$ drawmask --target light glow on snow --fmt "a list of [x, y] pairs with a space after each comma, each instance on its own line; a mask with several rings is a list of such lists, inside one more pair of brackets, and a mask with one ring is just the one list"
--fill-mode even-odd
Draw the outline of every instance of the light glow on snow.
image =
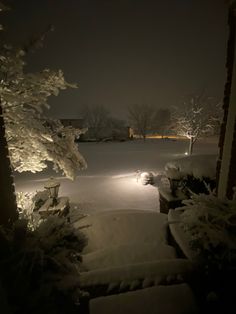
[[117, 180], [115, 182], [116, 189], [120, 192], [124, 190], [129, 191], [129, 190], [131, 191], [135, 189], [137, 189], [137, 181], [136, 176], [132, 175], [124, 177], [116, 178]]
[[133, 173], [124, 173], [126, 174], [121, 174], [112, 176], [112, 179], [116, 179], [125, 178], [137, 175]]
[[[166, 163], [175, 159], [181, 158], [186, 159], [185, 153], [187, 142], [178, 140], [174, 141], [150, 140], [148, 139], [144, 144], [143, 141], [134, 141], [118, 143], [80, 143], [81, 152], [88, 162], [88, 169], [78, 173], [78, 175], [75, 181], [68, 180], [59, 173], [57, 175], [49, 168], [40, 173], [35, 174], [27, 173], [15, 174], [16, 192], [32, 192], [44, 190], [44, 184], [52, 175], [61, 182], [59, 196], [66, 196], [70, 198], [70, 203], [79, 205], [86, 213], [95, 211], [134, 208], [132, 209], [147, 209], [159, 211], [159, 200], [158, 185]], [[212, 139], [208, 139], [208, 141], [197, 141], [196, 148], [199, 154], [214, 154], [218, 153], [218, 140]], [[137, 170], [150, 172], [151, 170], [154, 175], [155, 185], [142, 185], [141, 182], [137, 182]], [[206, 164], [206, 156], [203, 163]]]

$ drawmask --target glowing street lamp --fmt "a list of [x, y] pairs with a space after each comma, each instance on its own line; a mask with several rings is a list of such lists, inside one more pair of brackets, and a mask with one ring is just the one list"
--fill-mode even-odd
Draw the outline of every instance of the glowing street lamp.
[[51, 179], [45, 184], [44, 188], [49, 191], [49, 196], [51, 200], [52, 198], [52, 205], [50, 206], [54, 206], [53, 207], [57, 205], [58, 205], [58, 199], [57, 201], [59, 190], [60, 184], [61, 183], [53, 178], [49, 178]]

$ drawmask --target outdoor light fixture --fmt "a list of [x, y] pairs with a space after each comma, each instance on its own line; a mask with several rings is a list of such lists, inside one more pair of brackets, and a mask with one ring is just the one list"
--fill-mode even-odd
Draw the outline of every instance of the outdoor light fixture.
[[55, 180], [54, 178], [50, 178], [50, 180], [45, 184], [44, 188], [49, 191], [49, 196], [51, 200], [52, 198], [52, 202], [51, 206], [53, 206], [53, 207], [57, 205], [58, 205], [58, 201], [57, 199], [60, 185], [59, 181]]
[[186, 155], [188, 155], [188, 152], [183, 153]]

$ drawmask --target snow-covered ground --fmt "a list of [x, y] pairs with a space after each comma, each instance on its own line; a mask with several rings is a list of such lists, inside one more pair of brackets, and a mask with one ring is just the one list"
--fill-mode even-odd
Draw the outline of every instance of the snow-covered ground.
[[157, 282], [161, 277], [176, 276], [192, 269], [192, 264], [185, 260], [177, 258], [174, 247], [168, 245], [168, 220], [167, 215], [153, 211], [141, 210], [114, 210], [110, 211], [96, 212], [74, 223], [74, 228], [84, 227], [83, 232], [88, 240], [88, 245], [84, 248], [82, 256], [83, 264], [86, 272], [81, 274], [80, 281], [83, 286], [88, 286], [92, 284], [109, 284], [114, 283], [118, 286], [121, 282], [130, 285], [135, 279], [145, 280], [149, 280], [148, 286], [152, 285], [156, 279]]
[[[42, 190], [46, 181], [51, 175], [59, 178], [61, 182], [60, 196], [69, 196], [71, 203], [75, 203], [80, 208], [88, 212], [96, 210], [131, 209], [146, 209], [159, 211], [159, 200], [157, 187], [149, 185], [144, 186], [136, 182], [136, 170], [147, 171], [151, 171], [157, 175], [164, 171], [164, 166], [167, 162], [177, 158], [183, 157], [188, 145], [188, 141], [184, 140], [173, 140], [151, 139], [144, 142], [139, 140], [124, 142], [88, 143], [79, 143], [79, 149], [86, 159], [88, 163], [88, 169], [78, 173], [77, 179], [73, 182], [65, 178], [49, 169], [41, 173], [34, 174], [28, 173], [16, 174], [15, 179], [17, 191], [27, 191], [32, 192], [36, 190]], [[197, 142], [194, 149], [197, 154], [215, 154], [218, 152], [217, 143], [217, 139], [209, 139]]]
[[198, 313], [195, 301], [193, 295], [189, 286], [183, 283], [182, 284], [167, 286], [161, 286], [151, 287], [146, 289], [113, 295], [106, 297], [101, 297], [93, 299], [90, 303], [90, 314], [124, 314], [128, 313], [133, 314], [182, 314], [186, 313], [196, 314]]
[[[179, 314], [184, 313], [195, 313], [196, 307], [194, 296], [189, 286], [184, 280], [185, 275], [193, 272], [193, 266], [190, 260], [177, 258], [175, 249], [168, 244], [167, 237], [167, 215], [159, 214], [158, 182], [157, 178], [154, 186], [141, 184], [141, 182], [137, 182], [136, 171], [152, 171], [156, 177], [163, 172], [165, 164], [169, 161], [183, 157], [188, 145], [188, 141], [180, 140], [173, 141], [171, 140], [154, 139], [145, 141], [139, 140], [129, 142], [85, 143], [80, 143], [79, 147], [81, 152], [88, 162], [88, 169], [79, 173], [74, 183], [58, 175], [61, 182], [60, 196], [69, 196], [71, 202], [89, 216], [74, 223], [74, 227], [90, 226], [82, 229], [88, 239], [88, 243], [83, 252], [84, 272], [81, 273], [80, 280], [82, 286], [101, 285], [107, 286], [108, 292], [115, 289], [121, 293], [115, 295], [94, 298], [90, 302], [90, 310], [91, 314], [110, 313], [116, 314], [125, 313], [148, 314], [163, 313]], [[15, 178], [17, 191], [29, 191], [42, 190], [45, 183], [50, 176], [56, 176], [50, 169], [38, 174], [17, 174]], [[218, 154], [217, 140], [198, 141], [194, 150], [199, 154]], [[72, 213], [80, 212], [74, 209]]]
[[[104, 291], [99, 289], [90, 301], [90, 312], [94, 314], [107, 313], [119, 314], [126, 313], [144, 314], [167, 313], [177, 314], [182, 313], [196, 313], [196, 302], [192, 291], [186, 280], [195, 270], [194, 263], [186, 259], [178, 258], [174, 247], [168, 245], [168, 218], [165, 214], [144, 210], [115, 210], [111, 211], [95, 212], [74, 223], [75, 228], [82, 227], [84, 233], [88, 240], [88, 244], [82, 252], [83, 270], [80, 275], [80, 286], [87, 291], [94, 287], [104, 287]], [[106, 294], [110, 296], [98, 297]]]

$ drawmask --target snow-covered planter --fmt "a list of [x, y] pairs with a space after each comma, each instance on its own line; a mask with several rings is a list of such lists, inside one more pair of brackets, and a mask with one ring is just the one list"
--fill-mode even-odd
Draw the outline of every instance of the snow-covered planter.
[[[198, 195], [192, 195], [192, 198], [184, 201], [185, 206], [171, 212], [181, 214], [177, 215], [171, 215], [174, 220], [169, 220], [171, 233], [175, 240], [179, 245], [187, 257], [191, 260], [197, 261], [199, 266], [200, 274], [198, 282], [198, 289], [206, 300], [214, 302], [217, 307], [220, 305], [221, 311], [226, 308], [230, 308], [229, 304], [235, 304], [235, 288], [234, 290], [236, 275], [236, 200], [223, 200], [219, 199], [211, 193], [208, 195], [204, 194]], [[234, 313], [232, 312], [225, 311], [228, 313]]]
[[195, 156], [190, 156], [171, 161], [166, 164], [165, 167], [166, 176], [167, 176], [170, 182], [170, 187], [174, 195], [176, 190], [180, 189], [189, 197], [191, 192], [198, 193], [204, 193], [208, 194], [209, 190], [213, 190], [215, 187], [216, 169], [216, 165], [217, 155], [193, 155]]
[[236, 200], [221, 200], [211, 193], [209, 195], [201, 194], [199, 195], [193, 194], [191, 199], [182, 201], [186, 205], [180, 209], [184, 211], [180, 216], [180, 223], [182, 227], [191, 237], [189, 240], [190, 247], [196, 252], [196, 256], [200, 259], [207, 268], [222, 270], [235, 265], [236, 261]]

